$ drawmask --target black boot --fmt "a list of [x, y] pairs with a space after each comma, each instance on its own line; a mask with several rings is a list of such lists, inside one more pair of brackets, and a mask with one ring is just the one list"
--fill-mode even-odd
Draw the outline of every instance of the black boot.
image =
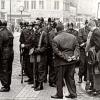
[[90, 86], [90, 82], [88, 80], [86, 83], [85, 89], [86, 91], [89, 90]]
[[39, 86], [39, 82], [37, 81], [35, 81], [33, 86], [31, 87], [33, 88], [37, 88]]
[[10, 91], [10, 87], [2, 87], [0, 90], [0, 92], [9, 92]]
[[41, 82], [37, 88], [34, 88], [35, 91], [38, 91], [43, 90], [43, 82]]
[[82, 77], [79, 77], [79, 79], [78, 83], [82, 83]]

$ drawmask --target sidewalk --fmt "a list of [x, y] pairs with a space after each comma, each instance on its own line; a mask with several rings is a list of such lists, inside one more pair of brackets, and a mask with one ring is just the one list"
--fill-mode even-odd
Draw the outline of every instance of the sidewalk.
[[[49, 87], [48, 83], [46, 84], [44, 84], [44, 90], [40, 91], [34, 91], [33, 88], [30, 87], [33, 85], [28, 85], [25, 83], [21, 84], [21, 76], [19, 76], [20, 72], [21, 72], [21, 68], [19, 60], [19, 36], [17, 35], [13, 35], [15, 36], [14, 41], [14, 54], [15, 54], [14, 58], [13, 67], [12, 78], [11, 91], [7, 93], [3, 92], [4, 93], [0, 93], [0, 100], [54, 100], [56, 99], [51, 99], [51, 95], [54, 95], [56, 92], [56, 88], [50, 87]], [[78, 69], [76, 69], [75, 79], [76, 83], [77, 89], [78, 98], [74, 100], [100, 100], [100, 97], [90, 97], [90, 96], [86, 94], [84, 89], [85, 87], [85, 83], [79, 84], [78, 83], [78, 74], [77, 76]], [[63, 100], [72, 100], [70, 99], [65, 98], [65, 95], [69, 94], [68, 93], [66, 86], [65, 88], [64, 86], [64, 96]], [[28, 79], [26, 78], [28, 77], [24, 77], [24, 80]], [[0, 86], [1, 88], [1, 84]]]

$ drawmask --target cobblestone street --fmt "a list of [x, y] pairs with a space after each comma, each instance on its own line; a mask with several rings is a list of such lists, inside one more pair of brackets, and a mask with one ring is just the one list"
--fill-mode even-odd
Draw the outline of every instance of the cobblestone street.
[[[1, 93], [0, 94], [0, 100], [53, 100], [55, 99], [51, 99], [51, 95], [54, 95], [56, 92], [56, 88], [49, 87], [48, 83], [44, 84], [44, 90], [42, 91], [37, 91], [37, 92], [32, 89], [31, 86], [33, 85], [28, 85], [25, 83], [21, 84], [21, 76], [18, 75], [21, 73], [21, 70], [19, 54], [19, 33], [14, 33], [15, 38], [14, 39], [14, 56], [13, 69], [12, 78], [11, 91], [6, 93], [5, 92]], [[100, 100], [100, 97], [93, 97], [86, 94], [84, 89], [85, 85], [85, 83], [84, 83], [80, 85], [79, 85], [77, 81], [78, 81], [78, 77], [77, 75], [78, 69], [76, 69], [75, 80], [76, 80], [77, 92], [78, 96], [76, 100]], [[71, 99], [66, 99], [65, 96], [66, 94], [67, 96], [68, 92], [66, 88], [64, 86], [64, 95], [63, 100], [69, 100]], [[28, 79], [26, 78], [28, 77], [24, 77], [24, 80]], [[1, 88], [1, 84], [0, 86]]]

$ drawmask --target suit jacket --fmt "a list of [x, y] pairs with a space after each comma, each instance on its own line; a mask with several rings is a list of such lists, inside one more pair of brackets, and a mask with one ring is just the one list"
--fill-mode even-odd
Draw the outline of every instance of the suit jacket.
[[90, 44], [91, 46], [95, 46], [96, 51], [100, 50], [100, 29], [97, 28], [93, 31], [92, 36], [90, 40]]
[[74, 54], [77, 58], [79, 55], [79, 47], [78, 42], [75, 36], [69, 33], [67, 33], [64, 31], [62, 32], [61, 32], [56, 36], [55, 37], [53, 40], [53, 45], [52, 43], [55, 57], [54, 60], [54, 65], [57, 66], [66, 65], [71, 63], [72, 62], [68, 62], [67, 59], [70, 55], [71, 58]]

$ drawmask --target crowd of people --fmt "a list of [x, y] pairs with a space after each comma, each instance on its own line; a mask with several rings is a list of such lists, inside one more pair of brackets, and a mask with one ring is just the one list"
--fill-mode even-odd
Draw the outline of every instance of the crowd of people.
[[[33, 22], [22, 22], [20, 23], [21, 31], [20, 40], [19, 38], [20, 46], [20, 61], [22, 68], [22, 76], [25, 75], [28, 77], [28, 80], [24, 80], [29, 84], [33, 84], [32, 88], [36, 91], [39, 91], [44, 89], [44, 84], [42, 83], [46, 83], [49, 82], [49, 86], [52, 87], [56, 87], [57, 89], [57, 93], [50, 98], [61, 99], [63, 98], [63, 87], [66, 83], [67, 89], [68, 87], [69, 95], [65, 97], [68, 98], [77, 98], [76, 88], [74, 76], [76, 67], [79, 67], [79, 73], [78, 71], [79, 80], [78, 82], [79, 84], [83, 82], [83, 76], [85, 82], [86, 80], [86, 84], [85, 88], [87, 93], [90, 93], [94, 95], [97, 95], [100, 91], [95, 88], [95, 78], [94, 80], [95, 73], [95, 69], [97, 69], [100, 71], [99, 61], [100, 49], [100, 30], [97, 26], [97, 22], [95, 20], [85, 21], [85, 26], [78, 31], [74, 29], [74, 24], [72, 23], [68, 23], [67, 28], [65, 31], [64, 26], [60, 21], [58, 22], [54, 19], [50, 18], [49, 17], [47, 22], [45, 22], [43, 18], [38, 18]], [[3, 21], [5, 22], [0, 21], [0, 74], [0, 79], [3, 87], [0, 90], [0, 92], [6, 92], [10, 90], [11, 79], [12, 67], [13, 58], [14, 54], [13, 51], [13, 36], [11, 32], [7, 29], [7, 22]], [[23, 83], [23, 78], [22, 81]]]

